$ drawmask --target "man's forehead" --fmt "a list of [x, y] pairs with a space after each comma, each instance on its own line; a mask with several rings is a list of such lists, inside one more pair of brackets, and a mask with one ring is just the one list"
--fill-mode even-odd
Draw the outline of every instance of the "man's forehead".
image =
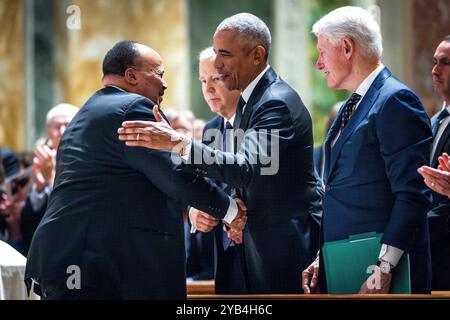
[[450, 42], [448, 41], [443, 41], [438, 47], [435, 53], [435, 56], [442, 56], [449, 57], [450, 55]]

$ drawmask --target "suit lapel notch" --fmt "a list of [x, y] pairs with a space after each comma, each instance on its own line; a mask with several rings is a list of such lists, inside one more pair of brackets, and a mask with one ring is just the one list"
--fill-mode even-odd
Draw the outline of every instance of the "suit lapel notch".
[[261, 96], [268, 87], [276, 80], [277, 76], [275, 72], [272, 68], [269, 68], [259, 81], [246, 104], [244, 112], [239, 128], [245, 130], [248, 128], [248, 123], [253, 110], [253, 106], [258, 102]]

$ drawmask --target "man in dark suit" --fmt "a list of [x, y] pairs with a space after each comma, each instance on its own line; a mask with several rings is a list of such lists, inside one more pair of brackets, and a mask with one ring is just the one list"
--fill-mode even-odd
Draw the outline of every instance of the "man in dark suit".
[[[243, 235], [245, 285], [249, 293], [299, 293], [301, 289], [298, 272], [311, 256], [313, 250], [309, 238], [312, 226], [313, 200], [317, 200], [313, 167], [313, 146], [311, 118], [297, 93], [275, 73], [268, 63], [271, 40], [270, 32], [264, 22], [251, 14], [241, 13], [226, 19], [219, 25], [214, 35], [215, 66], [228, 90], [240, 90], [241, 95], [236, 114], [235, 127], [238, 131], [237, 154], [224, 152], [196, 142], [181, 143], [182, 153], [186, 161], [182, 166], [183, 170], [229, 184], [245, 202], [248, 210], [248, 223]], [[165, 123], [157, 122], [125, 122], [121, 139], [127, 139], [127, 135], [142, 134], [145, 141], [136, 143], [129, 141], [129, 145], [143, 146], [161, 149], [173, 149], [182, 138]]]
[[95, 93], [80, 110], [65, 131], [58, 150], [55, 182], [45, 214], [34, 235], [29, 252], [26, 271], [27, 284], [31, 279], [40, 284], [43, 299], [182, 299], [186, 297], [184, 238], [182, 205], [189, 204], [228, 222], [240, 229], [244, 222], [236, 223], [242, 215], [235, 202], [219, 188], [193, 175], [180, 172], [172, 160], [172, 153], [141, 148], [128, 148], [117, 139], [117, 130], [124, 120], [153, 119], [151, 109], [156, 103], [160, 103], [167, 85], [163, 77], [164, 70], [160, 55], [149, 47], [130, 41], [121, 41], [107, 53], [103, 63], [103, 88]]
[[[434, 64], [432, 71], [434, 91], [445, 101], [442, 110], [431, 119], [434, 138], [431, 150], [431, 158], [430, 160], [431, 168], [439, 168], [439, 157], [444, 153], [450, 153], [450, 92], [450, 36], [447, 36], [439, 45], [436, 50], [433, 58]], [[437, 189], [433, 194], [433, 200], [432, 209], [428, 214], [430, 231], [432, 266], [432, 290], [441, 290], [446, 291], [450, 290], [450, 276], [449, 272], [450, 266], [450, 201], [448, 196], [439, 193]], [[435, 189], [431, 184], [430, 188]], [[427, 179], [426, 175], [423, 176]]]
[[[204, 98], [210, 108], [210, 110], [218, 115], [206, 124], [203, 133], [203, 143], [217, 149], [227, 152], [234, 152], [233, 139], [233, 128], [237, 104], [240, 94], [238, 90], [229, 91], [224, 85], [214, 66], [215, 54], [213, 48], [209, 47], [201, 52], [199, 56], [199, 78]], [[193, 228], [202, 232], [195, 234], [196, 237], [209, 235], [209, 232], [213, 230], [215, 244], [214, 248], [215, 290], [216, 294], [243, 294], [248, 293], [243, 269], [244, 257], [243, 259], [242, 231], [235, 234], [232, 230], [228, 230], [220, 221], [195, 208], [191, 208], [189, 215]], [[217, 182], [229, 195], [232, 191], [230, 186], [225, 183]], [[207, 256], [208, 252], [201, 252]]]
[[[366, 10], [356, 7], [343, 7], [333, 11], [314, 24], [313, 31], [318, 38], [319, 59], [316, 64], [317, 69], [324, 72], [329, 88], [349, 90], [353, 93], [341, 109], [327, 136], [325, 143], [325, 168], [322, 181], [324, 191], [322, 229], [322, 243], [344, 239], [351, 235], [373, 232], [383, 233], [379, 264], [372, 275], [361, 287], [360, 293], [388, 293], [393, 270], [404, 253], [410, 255], [412, 293], [430, 293], [431, 269], [428, 230], [426, 215], [429, 208], [431, 195], [415, 169], [429, 161], [429, 150], [432, 139], [429, 120], [420, 101], [413, 91], [399, 81], [381, 64], [382, 46], [380, 28], [374, 18]], [[319, 272], [319, 282], [322, 294], [326, 291], [326, 282], [323, 264], [318, 257], [315, 262], [303, 272], [303, 283], [305, 292], [316, 292]], [[375, 280], [379, 286], [372, 286]]]

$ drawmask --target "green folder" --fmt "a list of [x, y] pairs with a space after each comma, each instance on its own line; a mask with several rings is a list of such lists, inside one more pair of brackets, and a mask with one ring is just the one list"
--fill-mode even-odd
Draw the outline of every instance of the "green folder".
[[[324, 243], [323, 254], [328, 293], [333, 294], [355, 294], [359, 292], [361, 286], [371, 274], [374, 266], [376, 265], [381, 248], [381, 239], [384, 234], [373, 232], [350, 236], [348, 239]], [[401, 294], [411, 294], [410, 273], [410, 263], [408, 254], [404, 254], [393, 271], [390, 293]]]

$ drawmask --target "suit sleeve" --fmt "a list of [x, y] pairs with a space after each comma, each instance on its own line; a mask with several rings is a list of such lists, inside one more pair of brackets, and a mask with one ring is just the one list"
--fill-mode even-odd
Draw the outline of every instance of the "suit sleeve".
[[184, 171], [209, 177], [216, 181], [224, 182], [234, 187], [243, 188], [248, 187], [254, 177], [258, 175], [273, 175], [277, 173], [279, 166], [279, 155], [286, 149], [290, 142], [294, 137], [295, 133], [289, 110], [283, 102], [273, 100], [259, 107], [256, 111], [251, 124], [251, 128], [245, 132], [237, 130], [237, 137], [239, 148], [237, 154], [229, 153], [218, 150], [197, 142], [193, 141], [189, 160], [181, 165]]
[[[139, 147], [127, 147], [123, 142], [124, 157], [129, 166], [144, 174], [155, 186], [170, 197], [184, 204], [189, 205], [206, 212], [220, 219], [225, 216], [229, 206], [230, 201], [228, 195], [215, 185], [207, 181], [202, 177], [196, 176], [182, 171], [177, 162], [179, 159], [175, 153], [167, 151], [162, 151]], [[152, 105], [150, 100], [142, 98], [137, 100], [129, 107], [125, 113], [124, 121], [140, 120], [155, 121], [151, 111]]]
[[419, 100], [414, 93], [408, 90], [401, 90], [388, 99], [382, 109], [377, 120], [377, 135], [380, 145], [380, 151], [385, 163], [385, 171], [390, 183], [391, 189], [395, 196], [390, 219], [384, 233], [382, 242], [408, 252], [413, 244], [416, 231], [425, 227], [427, 212], [431, 204], [431, 193], [426, 187], [421, 177], [417, 171], [419, 167], [428, 163], [430, 149], [432, 138], [429, 120]]

